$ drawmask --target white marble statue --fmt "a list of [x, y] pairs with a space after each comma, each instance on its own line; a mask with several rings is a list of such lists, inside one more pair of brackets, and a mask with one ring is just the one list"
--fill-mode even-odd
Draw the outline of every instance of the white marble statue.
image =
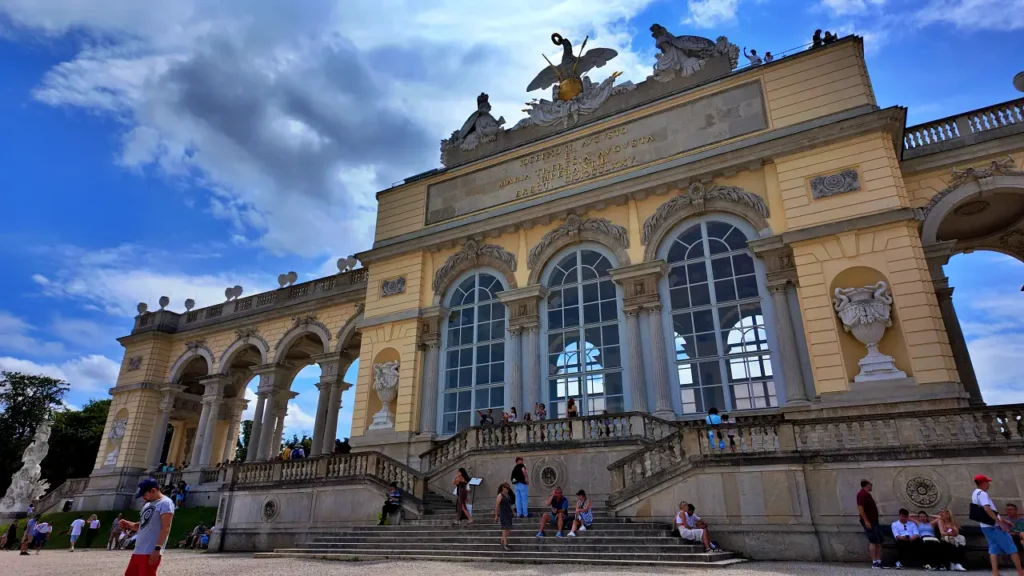
[[836, 288], [834, 294], [834, 307], [840, 318], [846, 331], [850, 333], [867, 348], [867, 355], [859, 360], [860, 372], [854, 379], [855, 383], [906, 378], [906, 374], [896, 368], [893, 357], [881, 353], [878, 348], [878, 344], [884, 335], [885, 329], [892, 326], [891, 314], [892, 296], [886, 283], [881, 281], [873, 285], [856, 288]]
[[684, 35], [676, 36], [659, 24], [655, 24], [650, 27], [657, 48], [660, 50], [651, 78], [660, 82], [667, 82], [679, 77], [688, 77], [703, 69], [708, 59], [717, 56], [724, 56], [730, 59], [731, 70], [738, 65], [739, 48], [731, 43], [723, 36], [714, 41], [703, 37]]
[[30, 504], [44, 495], [49, 487], [49, 483], [41, 479], [41, 469], [40, 465], [48, 452], [48, 441], [51, 430], [51, 425], [49, 421], [43, 421], [38, 425], [32, 442], [24, 452], [22, 458], [23, 466], [12, 477], [11, 483], [4, 497], [0, 502], [0, 514], [22, 513], [27, 512]]
[[399, 382], [399, 362], [395, 360], [373, 365], [374, 373], [374, 382], [373, 387], [382, 403], [382, 409], [374, 415], [370, 430], [394, 428], [394, 416], [390, 410], [390, 403], [396, 399]]

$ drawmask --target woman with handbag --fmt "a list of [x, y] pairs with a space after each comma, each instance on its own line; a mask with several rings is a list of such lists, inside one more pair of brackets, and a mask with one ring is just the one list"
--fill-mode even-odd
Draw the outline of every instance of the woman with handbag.
[[987, 542], [993, 576], [999, 576], [998, 561], [1000, 554], [1009, 555], [1016, 569], [1018, 576], [1024, 576], [1016, 546], [1009, 532], [1009, 523], [998, 515], [995, 507], [988, 493], [991, 481], [987, 476], [980, 474], [973, 477], [977, 488], [973, 493], [969, 511], [970, 519], [978, 522]]

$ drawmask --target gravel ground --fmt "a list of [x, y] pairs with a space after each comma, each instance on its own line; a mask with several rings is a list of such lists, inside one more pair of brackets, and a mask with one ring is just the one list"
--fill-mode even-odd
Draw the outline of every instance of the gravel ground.
[[[655, 574], [696, 574], [704, 572], [709, 576], [743, 576], [808, 575], [850, 576], [876, 574], [870, 567], [834, 564], [780, 563], [763, 562], [746, 563], [734, 568], [716, 569], [645, 568], [630, 571], [619, 568], [575, 568], [570, 565], [530, 566], [489, 563], [396, 562], [389, 561], [356, 563], [286, 559], [270, 559], [258, 560], [247, 554], [208, 554], [168, 551], [158, 572], [162, 576], [262, 576], [266, 575], [311, 576], [330, 574], [361, 576], [393, 576], [397, 574], [413, 574], [419, 576], [536, 576], [599, 574], [630, 576], [651, 576]], [[14, 552], [0, 553], [0, 573], [21, 576], [67, 576], [104, 574], [110, 576], [122, 574], [129, 560], [126, 552], [80, 551], [72, 555], [64, 550], [45, 550], [39, 555], [21, 556]], [[923, 573], [914, 569], [903, 573]], [[988, 572], [971, 571], [983, 574]]]

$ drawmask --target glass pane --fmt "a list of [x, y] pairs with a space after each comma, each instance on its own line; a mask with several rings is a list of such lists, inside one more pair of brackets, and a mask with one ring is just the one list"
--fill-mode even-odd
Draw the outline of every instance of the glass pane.
[[700, 402], [698, 394], [699, 390], [683, 388], [685, 389], [681, 389], [682, 412], [685, 414], [693, 414], [702, 412], [699, 408]]
[[692, 334], [694, 331], [693, 326], [693, 322], [691, 314], [687, 312], [688, 313], [680, 313], [673, 315], [673, 326], [676, 334], [683, 335]]
[[601, 320], [601, 316], [600, 305], [596, 303], [592, 304], [586, 304], [583, 306], [584, 314], [584, 324], [590, 324], [599, 323]]
[[471, 366], [469, 367], [461, 368], [459, 371], [459, 388], [468, 388], [472, 386], [472, 374], [473, 370]]
[[687, 274], [689, 279], [689, 283], [694, 284], [704, 282], [708, 280], [706, 265], [702, 262], [686, 265]]
[[459, 411], [468, 411], [471, 407], [472, 395], [472, 391], [464, 391], [458, 393], [458, 407]]
[[750, 274], [754, 274], [754, 268], [753, 261], [750, 255], [746, 254], [739, 254], [731, 257], [735, 274], [739, 275]]
[[730, 248], [724, 241], [717, 239], [708, 239], [708, 242], [711, 255], [726, 253], [732, 250]]
[[564, 327], [579, 326], [579, 306], [572, 306], [574, 307], [564, 309]]
[[599, 277], [605, 277], [609, 275], [611, 267], [610, 261], [604, 256], [600, 256], [600, 257], [597, 263], [594, 267], [597, 272]]
[[690, 303], [688, 288], [683, 287], [670, 290], [670, 299], [672, 308], [677, 310], [681, 309], [690, 308]]
[[733, 226], [729, 224], [721, 222], [712, 221], [707, 223], [708, 239], [724, 239], [733, 228]]
[[549, 330], [555, 330], [563, 328], [564, 325], [561, 310], [549, 310], [548, 315], [548, 326]]
[[712, 260], [712, 274], [715, 279], [731, 278], [733, 275], [731, 260], [729, 257], [724, 257]]
[[606, 411], [613, 414], [620, 413], [625, 411], [624, 400], [622, 396], [605, 397]]
[[458, 370], [447, 370], [445, 378], [445, 389], [458, 388]]
[[734, 282], [732, 279], [727, 279], [723, 280], [715, 281], [715, 289], [716, 303], [730, 302], [736, 300], [736, 292]]
[[718, 353], [714, 333], [706, 333], [695, 336], [695, 340], [697, 356], [704, 357], [714, 356]]
[[504, 379], [504, 363], [495, 363], [491, 365], [490, 372], [490, 382], [494, 383], [498, 382], [502, 382]]
[[725, 240], [731, 250], [737, 250], [746, 248], [747, 244], [747, 237], [737, 228], [733, 227], [732, 229], [725, 238]]
[[621, 395], [623, 388], [621, 372], [611, 372], [605, 374], [604, 387], [605, 385], [605, 394], [610, 395]]
[[599, 287], [601, 283], [591, 283], [589, 284], [584, 284], [582, 288], [583, 292], [583, 303], [591, 303], [599, 301]]
[[575, 286], [570, 288], [567, 288], [562, 291], [563, 302], [562, 305], [564, 307], [574, 307], [578, 306], [579, 302], [579, 297], [578, 290]]
[[721, 409], [725, 407], [724, 393], [721, 386], [705, 387], [701, 390], [704, 402], [704, 408], [701, 412], [705, 412], [713, 407]]
[[492, 339], [490, 328], [490, 322], [478, 325], [477, 330], [477, 337], [476, 342], [482, 342], [487, 341]]
[[669, 287], [685, 286], [688, 282], [685, 266], [678, 266], [671, 269], [669, 273]]
[[488, 408], [489, 406], [489, 397], [487, 389], [477, 391], [475, 398], [475, 404], [474, 408], [478, 410]]
[[618, 325], [609, 325], [602, 327], [602, 344], [606, 346], [610, 345], [614, 345], [619, 343]]
[[443, 418], [442, 427], [443, 433], [449, 435], [457, 433], [459, 431], [458, 427], [457, 416], [456, 414], [445, 414]]
[[580, 260], [583, 266], [594, 267], [595, 265], [601, 257], [600, 253], [590, 250], [583, 250], [580, 254]]
[[504, 362], [505, 356], [505, 345], [504, 341], [499, 343], [491, 344], [490, 356], [492, 362]]
[[603, 322], [615, 321], [617, 318], [617, 306], [615, 301], [605, 301], [601, 303], [601, 318]]
[[599, 283], [600, 289], [600, 299], [605, 300], [613, 300], [616, 296], [614, 283], [609, 281], [604, 281]]
[[606, 368], [617, 368], [621, 367], [621, 359], [620, 350], [617, 345], [603, 347], [602, 359]]
[[490, 389], [490, 405], [496, 408], [503, 407], [505, 403], [504, 398], [504, 386], [498, 386]]
[[693, 313], [694, 332], [700, 333], [701, 332], [714, 332], [714, 324], [711, 310], [700, 310]]
[[707, 283], [703, 283], [690, 286], [690, 296], [691, 306], [700, 306], [710, 304], [710, 292]]
[[459, 367], [469, 367], [473, 365], [472, 355], [473, 353], [473, 348], [464, 348], [459, 351], [460, 356]]
[[679, 380], [682, 387], [690, 387], [699, 383], [699, 379], [696, 372], [697, 364], [683, 364], [678, 367]]
[[457, 417], [457, 427], [460, 431], [471, 426], [471, 419], [472, 413], [467, 411], [459, 413]]
[[445, 393], [444, 396], [444, 413], [455, 412], [457, 409], [457, 395], [454, 393]]
[[491, 309], [491, 305], [484, 305], [478, 307], [478, 322], [485, 322], [490, 320]]
[[756, 277], [752, 275], [747, 276], [743, 276], [736, 279], [737, 291], [737, 297], [741, 299], [754, 297], [758, 296], [758, 291]]

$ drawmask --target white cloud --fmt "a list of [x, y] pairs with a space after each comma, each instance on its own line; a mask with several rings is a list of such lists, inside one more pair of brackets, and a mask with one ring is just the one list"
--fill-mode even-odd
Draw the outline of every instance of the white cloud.
[[50, 284], [49, 279], [44, 276], [40, 274], [33, 274], [31, 277], [32, 280], [42, 286], [46, 286]]
[[[208, 191], [207, 201], [195, 205], [233, 224], [232, 233], [273, 252], [316, 256], [355, 253], [372, 243], [376, 191], [438, 164], [438, 143], [475, 110], [475, 96], [488, 91], [496, 113], [514, 123], [527, 96], [523, 88], [544, 65], [541, 53], [557, 53], [548, 36], [556, 30], [579, 44], [589, 34], [589, 46], [615, 48], [620, 54], [613, 64], [594, 72], [596, 80], [615, 70], [625, 71], [625, 79], [643, 80], [653, 60], [653, 45], [642, 54], [633, 53], [627, 21], [654, 0], [563, 0], [523, 0], [512, 10], [483, 10], [472, 0], [347, 0], [300, 3], [287, 7], [269, 0], [180, 1], [169, 4], [152, 0], [0, 0], [0, 10], [20, 29], [59, 36], [74, 30], [81, 47], [77, 56], [52, 68], [33, 93], [41, 102], [108, 114], [124, 124], [120, 165], [133, 170], [154, 166], [168, 177]], [[690, 2], [708, 14], [713, 2]]]
[[951, 25], [961, 29], [973, 30], [1011, 31], [1024, 29], [1024, 0], [932, 0], [913, 15], [917, 23], [922, 26], [936, 23]]
[[30, 333], [38, 331], [35, 327], [18, 317], [6, 311], [0, 311], [0, 350], [35, 356], [50, 356], [63, 354], [67, 351], [60, 342], [45, 341], [35, 337]]
[[[983, 397], [988, 404], [1018, 403], [1024, 401], [1024, 386], [1016, 375], [1024, 368], [1024, 303], [1019, 294], [993, 290], [971, 290], [967, 285], [964, 291], [957, 289], [954, 299], [973, 365]], [[1020, 267], [1014, 261], [1012, 271]]]
[[290, 438], [292, 434], [296, 434], [301, 437], [304, 435], [312, 436], [315, 420], [314, 415], [305, 412], [295, 401], [289, 403], [285, 420], [285, 437]]
[[132, 245], [122, 245], [114, 248], [98, 250], [85, 250], [72, 246], [62, 246], [41, 251], [41, 255], [50, 260], [55, 269], [49, 276], [50, 282], [42, 286], [43, 294], [50, 297], [70, 299], [120, 317], [131, 318], [137, 314], [136, 305], [140, 302], [147, 302], [151, 311], [157, 309], [159, 296], [171, 297], [169, 309], [182, 311], [184, 299], [193, 298], [198, 308], [224, 302], [224, 289], [230, 286], [242, 285], [247, 295], [272, 289], [274, 279], [253, 273], [234, 274], [223, 272], [208, 274], [191, 274], [175, 271], [172, 264], [212, 256], [206, 252], [191, 254], [184, 252], [171, 253]]
[[683, 20], [683, 24], [688, 24], [703, 28], [708, 28], [735, 23], [739, 0], [687, 0], [688, 16]]
[[70, 386], [72, 392], [87, 393], [94, 393], [101, 392], [105, 394], [107, 390], [115, 385], [120, 368], [120, 363], [98, 354], [92, 354], [74, 359], [58, 364], [40, 364], [28, 360], [10, 357], [0, 357], [0, 370], [48, 376], [66, 381]]
[[835, 15], [842, 16], [846, 15], [863, 14], [871, 7], [876, 7], [883, 6], [887, 0], [822, 0], [822, 5]]

